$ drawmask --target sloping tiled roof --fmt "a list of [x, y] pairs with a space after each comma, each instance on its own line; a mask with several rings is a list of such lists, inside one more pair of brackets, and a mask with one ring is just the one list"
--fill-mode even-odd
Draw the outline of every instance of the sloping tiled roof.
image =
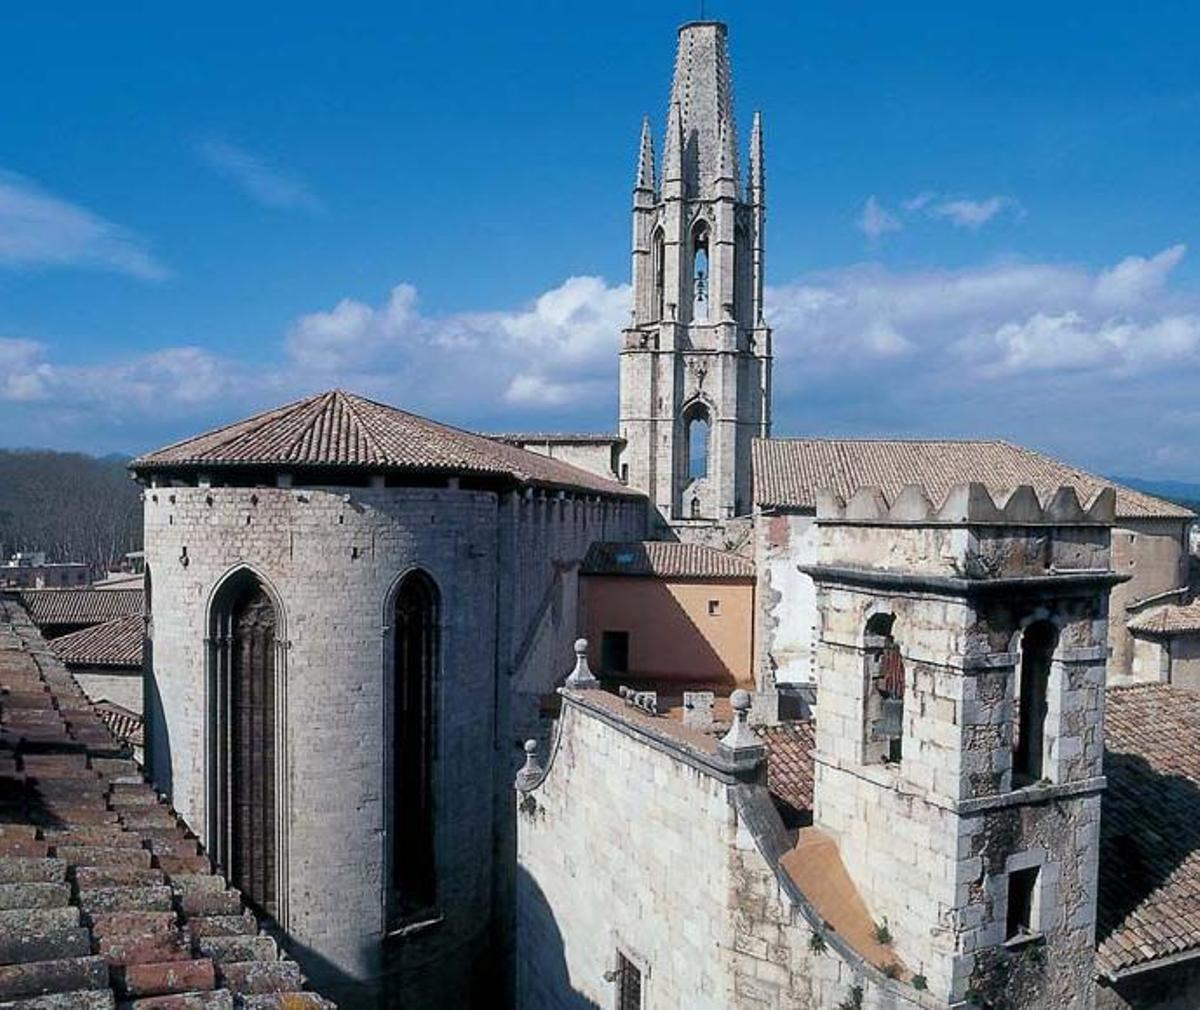
[[105, 724], [118, 739], [139, 747], [144, 745], [144, 720], [142, 716], [118, 704], [105, 700], [94, 703], [96, 712]]
[[100, 624], [87, 627], [52, 640], [50, 645], [56, 656], [67, 664], [99, 666], [140, 667], [142, 662], [144, 620], [141, 614], [118, 617]]
[[813, 762], [812, 751], [815, 746], [814, 724], [811, 720], [784, 721], [777, 725], [760, 727], [756, 731], [767, 745], [767, 766], [768, 788], [794, 825], [811, 819], [813, 795]]
[[744, 579], [755, 577], [754, 562], [739, 555], [696, 544], [659, 541], [629, 543], [593, 543], [585, 559], [580, 573], [590, 575], [623, 575], [668, 578]]
[[148, 782], [61, 662], [51, 654], [37, 629], [13, 599], [0, 599], [0, 884], [5, 896], [0, 914], [0, 1005], [110, 1010], [115, 1006], [284, 1006], [304, 1010], [329, 1010], [334, 1004], [305, 989], [300, 965], [286, 957], [243, 904], [243, 896], [217, 875], [196, 837]]
[[141, 589], [128, 590], [52, 589], [48, 590], [23, 590], [19, 598], [35, 624], [40, 626], [97, 624], [125, 616], [142, 615], [145, 596]]
[[1200, 597], [1185, 605], [1166, 605], [1149, 610], [1129, 621], [1128, 626], [1131, 630], [1152, 635], [1167, 635], [1200, 634]]
[[595, 433], [493, 433], [485, 436], [493, 440], [508, 443], [552, 443], [575, 444], [600, 444], [625, 443], [625, 439], [615, 434]]
[[934, 499], [942, 498], [954, 485], [981, 481], [994, 495], [1028, 483], [1045, 502], [1061, 485], [1072, 485], [1085, 503], [1107, 486], [1116, 488], [1116, 513], [1118, 518], [1187, 518], [1193, 514], [1188, 509], [1120, 485], [1028, 449], [1004, 441], [793, 439], [758, 439], [752, 444], [754, 499], [759, 506], [815, 510], [817, 488], [827, 488], [847, 499], [861, 486], [878, 486], [889, 499], [909, 484], [922, 484]]
[[1098, 969], [1109, 975], [1161, 958], [1186, 953], [1200, 953], [1200, 693], [1160, 684], [1113, 688], [1107, 691], [1105, 774], [1109, 783], [1102, 800], [1100, 881], [1098, 915]]
[[608, 480], [561, 461], [542, 456], [463, 430], [457, 429], [338, 389], [297, 401], [168, 446], [135, 459], [129, 466], [138, 473], [164, 469], [240, 467], [360, 467], [374, 470], [466, 474], [507, 478], [523, 483], [567, 489], [578, 488], [628, 497], [641, 496], [615, 481]]

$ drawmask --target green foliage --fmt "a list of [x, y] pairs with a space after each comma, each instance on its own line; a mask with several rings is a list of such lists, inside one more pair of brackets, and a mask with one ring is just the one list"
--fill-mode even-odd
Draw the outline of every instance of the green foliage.
[[915, 974], [911, 981], [913, 988], [919, 991], [925, 991], [928, 987], [927, 977], [923, 974]]
[[809, 950], [817, 954], [824, 953], [827, 948], [827, 944], [825, 938], [820, 933], [814, 932], [810, 937], [808, 943]]
[[81, 454], [33, 450], [0, 450], [0, 561], [17, 551], [44, 551], [49, 562], [83, 562], [92, 566], [93, 575], [100, 575], [127, 552], [142, 548], [142, 515], [139, 486], [129, 478], [124, 460], [117, 458], [98, 459]]
[[855, 986], [851, 988], [848, 996], [838, 1004], [837, 1010], [862, 1010], [864, 998], [864, 992], [862, 986]]
[[888, 926], [886, 918], [881, 922], [876, 924], [874, 928], [874, 937], [876, 942], [882, 945], [888, 945], [892, 943], [893, 938]]

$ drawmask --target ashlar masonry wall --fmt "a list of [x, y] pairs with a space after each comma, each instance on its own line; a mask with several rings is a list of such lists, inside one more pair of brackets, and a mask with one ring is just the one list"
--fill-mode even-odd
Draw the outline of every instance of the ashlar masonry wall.
[[814, 918], [778, 866], [778, 858], [790, 843], [764, 786], [726, 778], [701, 768], [657, 721], [622, 713], [607, 695], [601, 704], [595, 691], [568, 693], [543, 779], [518, 795], [517, 1005], [524, 1010], [615, 1009], [618, 954], [640, 970], [645, 1007], [686, 1007], [692, 1010], [832, 1010], [845, 1005], [880, 1010], [945, 1006], [885, 977], [839, 949], [835, 940], [814, 942]]

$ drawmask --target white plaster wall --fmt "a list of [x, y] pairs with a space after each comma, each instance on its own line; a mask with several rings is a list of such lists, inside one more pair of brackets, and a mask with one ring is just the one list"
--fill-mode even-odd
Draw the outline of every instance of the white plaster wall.
[[814, 518], [808, 515], [759, 513], [756, 517], [755, 548], [757, 582], [759, 681], [764, 684], [772, 675], [776, 683], [812, 684], [816, 681], [815, 662], [819, 623], [816, 589], [812, 579], [798, 570], [801, 565], [813, 564], [817, 561], [818, 533]]
[[97, 702], [106, 700], [119, 705], [141, 715], [143, 707], [143, 677], [141, 671], [116, 671], [99, 667], [71, 669], [72, 674], [90, 700]]

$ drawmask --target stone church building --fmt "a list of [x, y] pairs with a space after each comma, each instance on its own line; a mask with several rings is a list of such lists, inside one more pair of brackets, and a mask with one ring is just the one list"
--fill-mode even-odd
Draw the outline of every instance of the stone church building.
[[[474, 434], [335, 389], [145, 454], [130, 465], [145, 489], [147, 770], [225, 874], [277, 928], [316, 986], [346, 1006], [580, 1008], [1192, 1007], [1200, 1004], [1200, 767], [1200, 697], [1160, 676], [1138, 676], [1128, 623], [1187, 596], [1187, 511], [1006, 443], [839, 442], [771, 439], [772, 335], [764, 314], [766, 186], [763, 119], [754, 116], [744, 178], [725, 25], [702, 20], [681, 27], [660, 156], [649, 120], [643, 124], [633, 192], [633, 307], [620, 341], [619, 413], [613, 435]], [[1120, 715], [1118, 763], [1106, 737], [1106, 711]], [[1146, 721], [1171, 717], [1178, 732], [1142, 736]]]

